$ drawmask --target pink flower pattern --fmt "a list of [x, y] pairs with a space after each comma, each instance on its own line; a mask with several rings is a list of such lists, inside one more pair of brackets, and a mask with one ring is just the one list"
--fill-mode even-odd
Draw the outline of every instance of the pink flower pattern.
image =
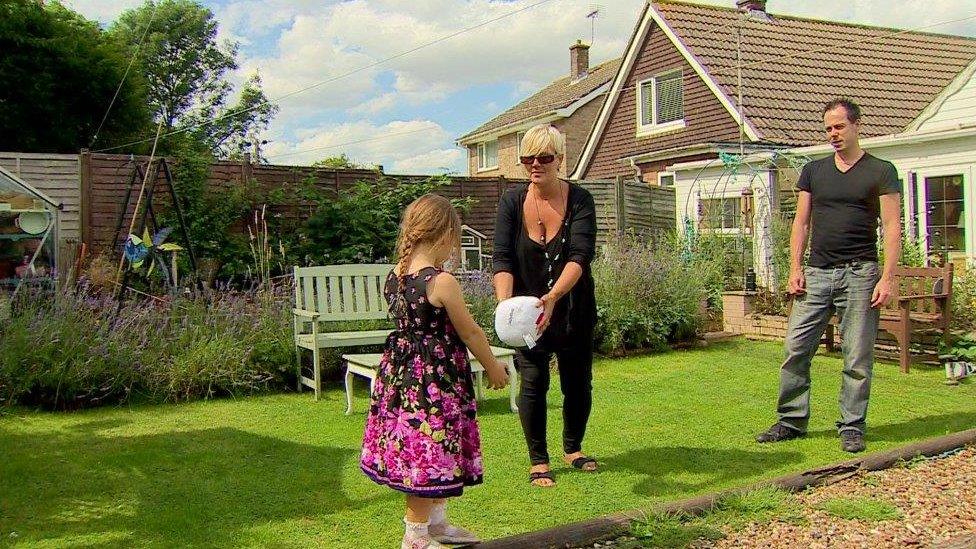
[[465, 486], [480, 484], [483, 479], [482, 455], [471, 371], [466, 348], [450, 322], [445, 309], [432, 306], [426, 298], [426, 285], [440, 271], [429, 267], [415, 274], [399, 278], [391, 271], [383, 293], [390, 304], [397, 326], [387, 341], [377, 377], [366, 422], [360, 465], [364, 473], [375, 482], [409, 494], [432, 498], [453, 497], [461, 494]]

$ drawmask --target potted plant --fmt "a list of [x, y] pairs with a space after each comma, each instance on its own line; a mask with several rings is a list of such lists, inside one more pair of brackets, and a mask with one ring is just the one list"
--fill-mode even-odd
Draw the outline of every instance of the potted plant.
[[939, 344], [939, 360], [945, 365], [947, 379], [946, 384], [958, 385], [960, 379], [972, 374], [976, 369], [976, 334], [968, 332], [961, 334], [951, 334], [950, 339], [950, 344], [946, 345], [944, 341]]

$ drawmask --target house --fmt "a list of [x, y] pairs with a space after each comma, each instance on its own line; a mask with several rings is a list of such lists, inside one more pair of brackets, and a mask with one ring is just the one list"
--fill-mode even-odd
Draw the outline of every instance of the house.
[[[976, 176], [976, 57], [970, 63], [903, 131], [860, 139], [862, 148], [893, 163], [897, 170], [903, 186], [903, 231], [906, 237], [918, 243], [927, 260], [937, 257], [964, 267], [976, 260], [976, 194], [973, 183]], [[772, 254], [771, 215], [791, 192], [800, 165], [805, 161], [834, 154], [827, 143], [778, 151], [753, 153], [738, 159], [734, 177], [730, 175], [730, 167], [721, 162], [707, 161], [680, 163], [668, 167], [675, 173], [677, 194], [687, 203], [726, 200], [726, 212], [736, 210], [725, 223], [738, 224], [731, 217], [739, 213], [740, 196], [749, 196], [754, 203], [753, 219], [756, 262], [755, 267], [761, 278], [772, 279], [774, 271], [769, 258]], [[792, 167], [786, 160], [795, 161]]]
[[470, 176], [522, 178], [526, 174], [518, 162], [518, 149], [523, 133], [534, 125], [548, 122], [560, 129], [567, 137], [566, 160], [561, 172], [563, 178], [574, 169], [584, 141], [588, 135], [620, 63], [620, 59], [611, 60], [592, 67], [589, 66], [589, 46], [579, 41], [570, 48], [570, 74], [556, 81], [457, 140], [457, 144], [468, 149]]
[[868, 116], [864, 138], [903, 132], [969, 64], [976, 52], [976, 39], [905, 31], [769, 14], [764, 0], [729, 0], [729, 7], [699, 5], [685, 2], [659, 1], [646, 4], [611, 89], [571, 177], [578, 179], [636, 176], [652, 184], [670, 185], [674, 178], [665, 167], [682, 162], [715, 159], [723, 152], [738, 153], [822, 143], [821, 106], [837, 95], [849, 95], [859, 102]]
[[[671, 1], [648, 2], [633, 33], [621, 65], [571, 178], [637, 177], [650, 184], [676, 186], [676, 228], [683, 229], [688, 223], [722, 233], [755, 232], [755, 241], [770, 242], [769, 214], [790, 199], [798, 168], [810, 158], [829, 153], [821, 127], [823, 104], [836, 96], [849, 96], [861, 104], [865, 117], [861, 139], [874, 152], [894, 161], [911, 189], [906, 194], [906, 213], [918, 232], [936, 228], [922, 211], [932, 208], [925, 186], [949, 185], [957, 193], [969, 194], [964, 157], [976, 158], [976, 151], [958, 133], [975, 117], [970, 109], [976, 102], [976, 90], [971, 85], [976, 39], [818, 20], [767, 13], [764, 0], [730, 0], [728, 8]], [[955, 127], [954, 133], [940, 133], [938, 150], [917, 146], [919, 142], [935, 143], [935, 132]], [[756, 262], [766, 262], [766, 249], [756, 249]], [[945, 149], [945, 164], [929, 157]], [[922, 170], [932, 162], [942, 166], [938, 171]], [[952, 219], [938, 225], [941, 236]], [[942, 238], [933, 232], [929, 242]]]

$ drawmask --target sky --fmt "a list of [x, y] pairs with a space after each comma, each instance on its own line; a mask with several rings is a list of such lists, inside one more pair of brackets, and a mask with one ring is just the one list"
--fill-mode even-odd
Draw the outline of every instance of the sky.
[[[266, 93], [281, 109], [267, 132], [263, 152], [272, 164], [303, 165], [343, 153], [356, 163], [383, 166], [387, 174], [467, 173], [466, 151], [455, 144], [455, 140], [569, 71], [569, 46], [579, 39], [591, 43], [590, 65], [623, 55], [643, 5], [643, 0], [323, 0], [201, 0], [219, 22], [221, 39], [240, 43], [239, 70], [231, 79], [238, 83], [256, 71], [262, 77]], [[976, 37], [976, 1], [964, 0], [768, 0], [767, 12]], [[68, 6], [107, 27], [123, 11], [140, 5], [142, 0], [62, 0]], [[694, 0], [702, 4], [733, 6], [736, 0]], [[598, 9], [595, 19], [586, 16]]]

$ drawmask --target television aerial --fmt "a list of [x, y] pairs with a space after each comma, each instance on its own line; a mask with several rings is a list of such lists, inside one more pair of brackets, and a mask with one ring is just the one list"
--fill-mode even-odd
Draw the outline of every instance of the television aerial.
[[591, 20], [591, 35], [590, 46], [594, 45], [595, 35], [595, 21], [599, 16], [602, 6], [595, 4], [591, 4], [589, 13], [585, 17]]

